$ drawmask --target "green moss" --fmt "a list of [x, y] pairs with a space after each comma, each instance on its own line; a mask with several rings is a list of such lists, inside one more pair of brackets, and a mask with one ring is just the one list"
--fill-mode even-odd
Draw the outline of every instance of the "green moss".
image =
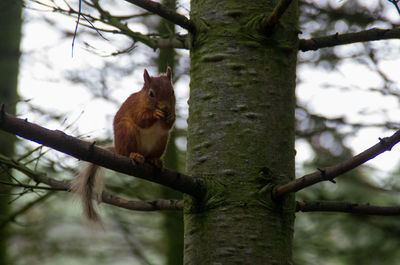
[[203, 62], [216, 62], [221, 61], [227, 58], [228, 58], [228, 56], [227, 54], [219, 53], [213, 53], [211, 54], [207, 54], [202, 57]]
[[204, 185], [206, 191], [205, 195], [201, 198], [193, 198], [188, 196], [185, 198], [188, 203], [185, 204], [185, 213], [189, 214], [192, 213], [197, 213], [204, 212], [210, 209], [216, 208], [225, 204], [227, 199], [228, 192], [225, 186], [214, 178], [209, 177], [204, 179], [203, 177]]

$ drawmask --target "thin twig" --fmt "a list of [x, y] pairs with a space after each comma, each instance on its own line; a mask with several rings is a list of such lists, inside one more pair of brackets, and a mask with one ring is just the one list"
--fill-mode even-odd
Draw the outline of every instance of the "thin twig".
[[342, 212], [356, 214], [372, 215], [385, 216], [391, 216], [400, 215], [400, 206], [391, 206], [387, 207], [381, 206], [377, 206], [366, 204], [351, 203], [347, 202], [329, 201], [322, 201], [304, 202], [306, 201], [301, 202], [297, 201], [296, 204], [296, 212]]
[[81, 13], [81, 0], [79, 0], [78, 5], [79, 5], [78, 8], [78, 15], [76, 23], [75, 31], [74, 32], [72, 43], [72, 56], [73, 58], [74, 47], [76, 36], [79, 24]]
[[[38, 1], [32, 0], [36, 3], [50, 9], [49, 12], [56, 12], [71, 17], [76, 17], [79, 26], [83, 26], [95, 30], [102, 38], [108, 40], [100, 33], [103, 32], [117, 34], [122, 34], [130, 38], [135, 42], [141, 42], [153, 49], [162, 48], [169, 48], [188, 49], [189, 45], [189, 39], [187, 35], [182, 35], [176, 34], [172, 36], [154, 36], [150, 34], [146, 35], [131, 30], [126, 23], [122, 23], [121, 21], [137, 16], [144, 15], [142, 14], [123, 17], [112, 15], [101, 8], [99, 10], [96, 5], [88, 2], [89, 1], [82, 1], [86, 4], [97, 9], [101, 15], [100, 18], [92, 16], [88, 13], [85, 13], [80, 10], [75, 10], [68, 5], [68, 9], [61, 8], [63, 7], [46, 5]], [[95, 22], [98, 21], [117, 29], [107, 29], [94, 26], [93, 22]], [[82, 16], [88, 24], [81, 22], [83, 21], [77, 18]], [[77, 33], [76, 31], [74, 34], [74, 40]]]
[[[73, 58], [74, 46], [76, 37], [79, 24], [80, 24], [80, 17], [82, 16], [89, 24], [91, 29], [94, 29], [104, 40], [108, 40], [108, 39], [104, 37], [101, 33], [93, 24], [81, 11], [82, 7], [82, 0], [79, 0], [78, 13], [78, 15], [76, 25], [73, 36], [72, 45], [72, 56]], [[71, 11], [71, 8], [70, 9]]]
[[81, 15], [89, 24], [91, 29], [95, 30], [100, 36], [101, 37], [105, 40], [108, 41], [108, 39], [103, 36], [100, 31], [100, 30], [97, 29], [93, 24], [85, 15], [81, 14]]
[[292, 192], [296, 192], [310, 186], [322, 181], [331, 181], [335, 178], [342, 175], [347, 172], [361, 165], [369, 160], [386, 151], [390, 151], [392, 147], [400, 141], [400, 129], [391, 136], [380, 139], [380, 142], [361, 153], [353, 157], [348, 160], [333, 166], [328, 167], [324, 169], [313, 172], [286, 184], [276, 187], [273, 192], [273, 197], [278, 198], [282, 197]]
[[31, 190], [39, 189], [40, 190], [52, 190], [50, 191], [64, 190], [64, 189], [49, 187], [41, 186], [31, 185], [20, 183], [13, 183], [0, 181], [0, 184], [14, 187], [18, 187]]
[[387, 0], [390, 2], [394, 5], [396, 9], [400, 16], [400, 7], [398, 6], [399, 0]]

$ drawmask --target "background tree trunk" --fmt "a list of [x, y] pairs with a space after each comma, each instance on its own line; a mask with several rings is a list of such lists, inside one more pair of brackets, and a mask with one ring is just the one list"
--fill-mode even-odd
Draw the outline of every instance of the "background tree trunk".
[[[173, 212], [165, 211], [161, 213], [164, 215], [164, 225], [165, 229], [164, 240], [166, 248], [166, 265], [179, 265], [183, 263], [183, 212]], [[175, 143], [176, 137], [176, 129], [174, 128], [171, 132], [169, 142], [164, 157], [164, 163], [166, 167], [174, 170], [178, 170], [179, 160], [177, 147]], [[173, 70], [173, 77], [175, 77], [175, 57], [176, 53], [174, 48], [165, 48], [159, 49], [159, 53], [157, 59], [158, 71], [161, 73], [165, 73], [168, 66], [170, 66]], [[175, 31], [175, 24], [164, 19], [161, 19], [158, 27], [158, 31], [161, 36], [171, 36]], [[182, 199], [182, 193], [176, 191], [164, 186], [161, 186], [161, 194], [162, 198], [171, 199]], [[163, 0], [161, 3], [172, 10], [176, 9], [176, 0]]]
[[196, 24], [196, 32], [192, 37], [191, 60], [191, 75], [188, 128], [187, 165], [188, 174], [202, 178], [207, 182], [208, 193], [203, 201], [191, 201], [188, 196], [185, 212], [185, 264], [291, 264], [294, 214], [294, 198], [290, 196], [280, 203], [273, 202], [270, 195], [271, 188], [276, 184], [289, 181], [294, 178], [295, 90], [295, 79], [297, 48], [297, 33], [298, 9], [296, 0], [292, 3], [270, 37], [266, 37], [262, 32], [264, 21], [275, 5], [277, 1], [230, 1], [208, 0], [191, 2], [191, 20]]
[[[19, 48], [21, 36], [21, 12], [22, 2], [13, 0], [2, 0], [0, 3], [0, 27], [1, 31], [0, 38], [0, 104], [5, 104], [7, 112], [15, 114], [15, 108], [17, 100], [17, 89], [18, 71], [20, 52]], [[9, 157], [13, 156], [15, 136], [2, 131], [0, 134], [0, 153]], [[0, 185], [0, 221], [8, 216], [9, 211], [10, 187], [5, 185]], [[7, 257], [7, 246], [8, 232], [7, 227], [0, 227], [0, 264], [11, 264]], [[10, 178], [8, 173], [8, 169], [2, 167], [0, 170], [0, 180], [4, 182], [10, 182]]]

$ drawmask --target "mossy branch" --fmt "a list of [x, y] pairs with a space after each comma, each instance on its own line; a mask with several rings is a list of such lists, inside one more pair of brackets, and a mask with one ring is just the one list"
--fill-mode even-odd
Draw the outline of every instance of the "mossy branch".
[[93, 163], [112, 170], [122, 173], [140, 178], [163, 185], [198, 198], [202, 197], [204, 193], [204, 186], [202, 180], [173, 171], [166, 168], [159, 169], [149, 164], [141, 164], [127, 157], [115, 154], [95, 145], [94, 143], [89, 143], [68, 135], [61, 131], [57, 130], [50, 130], [24, 120], [12, 116], [4, 112], [4, 106], [0, 112], [0, 129], [20, 136], [27, 139], [31, 140], [72, 156], [78, 159]]
[[363, 164], [369, 160], [386, 151], [390, 151], [393, 146], [400, 142], [400, 130], [397, 130], [392, 136], [383, 138], [380, 139], [380, 142], [359, 154], [345, 161], [333, 166], [328, 167], [324, 169], [319, 169], [313, 173], [309, 174], [283, 185], [276, 187], [273, 192], [273, 198], [280, 198], [292, 192], [296, 192], [310, 186], [323, 181], [329, 181], [334, 182], [334, 178], [340, 176], [353, 169]]
[[303, 51], [317, 50], [323, 48], [331, 47], [341, 45], [350, 44], [360, 42], [374, 41], [378, 40], [393, 39], [400, 39], [400, 28], [390, 29], [382, 29], [374, 28], [371, 29], [353, 33], [341, 34], [336, 33], [332, 35], [317, 38], [305, 39], [299, 39], [299, 50]]

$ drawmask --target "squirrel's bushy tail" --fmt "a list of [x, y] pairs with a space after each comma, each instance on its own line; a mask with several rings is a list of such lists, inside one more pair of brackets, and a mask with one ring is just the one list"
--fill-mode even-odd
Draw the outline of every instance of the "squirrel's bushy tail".
[[101, 223], [101, 219], [99, 215], [96, 210], [95, 205], [92, 203], [94, 198], [99, 204], [102, 199], [102, 192], [104, 187], [103, 172], [102, 168], [96, 164], [88, 163], [85, 169], [78, 174], [73, 180], [71, 186], [71, 191], [78, 195], [81, 200], [83, 210], [83, 214], [86, 219], [92, 222]]

